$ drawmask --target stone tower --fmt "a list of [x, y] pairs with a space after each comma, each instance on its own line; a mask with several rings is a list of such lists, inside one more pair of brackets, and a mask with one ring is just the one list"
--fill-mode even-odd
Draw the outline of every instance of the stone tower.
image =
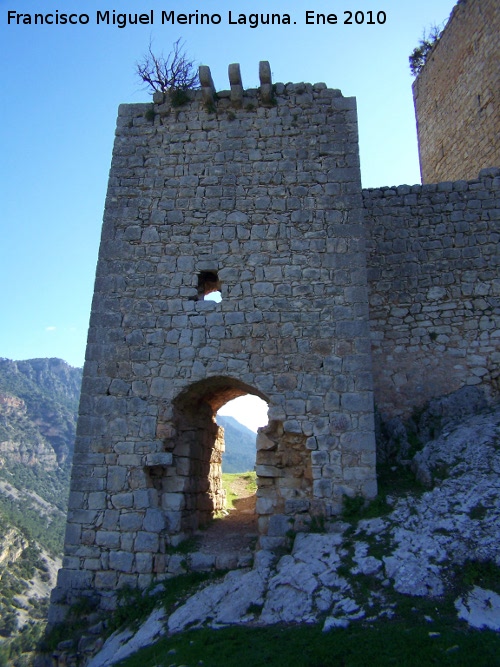
[[[156, 94], [153, 103], [120, 106], [107, 196], [87, 348], [74, 461], [63, 566], [53, 596], [51, 623], [62, 619], [68, 604], [81, 595], [98, 594], [102, 608], [113, 608], [117, 586], [145, 586], [168, 570], [166, 550], [206, 523], [223, 504], [220, 469], [223, 434], [213, 418], [220, 407], [237, 396], [253, 393], [269, 403], [269, 424], [258, 434], [256, 451], [257, 508], [261, 546], [273, 547], [294, 526], [305, 526], [312, 515], [332, 516], [340, 511], [343, 495], [376, 495], [374, 427], [362, 202], [355, 100], [321, 84], [271, 84], [269, 63], [260, 63], [260, 89], [243, 90], [238, 64], [229, 66], [231, 90], [215, 93], [208, 67], [200, 68], [201, 89], [179, 106], [168, 95]], [[219, 290], [220, 303], [204, 298]]]
[[458, 0], [442, 34], [413, 85], [413, 94], [417, 124], [420, 163], [422, 182], [426, 184], [463, 179], [475, 179], [482, 169], [500, 166], [500, 5], [499, 0]]

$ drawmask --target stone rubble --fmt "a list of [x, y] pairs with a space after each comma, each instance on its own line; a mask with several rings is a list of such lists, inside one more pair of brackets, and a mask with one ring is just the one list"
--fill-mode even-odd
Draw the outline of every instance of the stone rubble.
[[[393, 615], [393, 605], [374, 589], [362, 600], [355, 585], [357, 575], [371, 576], [387, 590], [391, 587], [404, 595], [438, 597], [444, 593], [450, 576], [468, 560], [491, 561], [500, 566], [500, 407], [493, 411], [470, 417], [461, 425], [456, 425], [426, 446], [413, 458], [416, 470], [424, 469], [435, 486], [421, 494], [410, 494], [392, 501], [393, 509], [387, 516], [360, 520], [354, 531], [349, 523], [338, 521], [324, 534], [300, 533], [295, 537], [292, 552], [279, 558], [269, 550], [257, 552], [253, 569], [232, 571], [220, 582], [210, 584], [189, 598], [164, 621], [164, 632], [175, 633], [194, 627], [217, 627], [234, 624], [323, 623], [324, 632], [366, 617], [373, 619]], [[476, 586], [466, 596], [456, 599], [457, 616], [477, 628], [486, 627], [500, 631], [500, 595]], [[110, 665], [108, 644], [117, 644], [114, 636], [92, 662], [91, 667]], [[370, 554], [372, 544], [386, 552], [382, 559]], [[149, 618], [138, 634], [152, 625]], [[131, 638], [124, 634], [128, 647]]]

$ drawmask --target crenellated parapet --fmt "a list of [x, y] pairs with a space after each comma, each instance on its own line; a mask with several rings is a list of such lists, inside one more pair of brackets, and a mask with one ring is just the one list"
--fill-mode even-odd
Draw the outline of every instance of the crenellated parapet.
[[[199, 68], [200, 88], [191, 90], [183, 90], [184, 95], [180, 105], [175, 98], [175, 91], [167, 92], [158, 91], [154, 93], [153, 98], [155, 109], [159, 115], [169, 112], [172, 108], [181, 109], [192, 103], [212, 112], [244, 108], [253, 109], [258, 106], [271, 107], [278, 105], [313, 102], [313, 97], [317, 97], [321, 91], [329, 91], [322, 94], [323, 97], [343, 97], [340, 90], [330, 89], [323, 83], [312, 84], [308, 83], [273, 83], [270, 63], [262, 60], [259, 64], [259, 78], [260, 84], [258, 88], [244, 89], [240, 65], [236, 62], [228, 66], [229, 89], [216, 91], [210, 67], [202, 64]], [[351, 100], [351, 109], [354, 98], [346, 98]]]

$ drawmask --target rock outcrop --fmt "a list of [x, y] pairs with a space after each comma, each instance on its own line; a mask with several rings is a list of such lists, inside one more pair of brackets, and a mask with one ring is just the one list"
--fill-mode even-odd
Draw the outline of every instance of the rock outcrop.
[[[459, 581], [469, 562], [500, 567], [500, 408], [467, 418], [462, 424], [451, 426], [415, 456], [413, 463], [417, 473], [428, 485], [428, 489], [386, 498], [391, 510], [385, 515], [353, 522], [339, 521], [330, 525], [328, 533], [303, 533], [296, 535], [291, 553], [280, 556], [264, 550], [258, 552], [252, 569], [232, 571], [219, 582], [210, 584], [189, 598], [171, 614], [155, 612], [155, 636], [203, 626], [216, 627], [238, 624], [322, 623], [325, 631], [335, 627], [344, 627], [360, 619], [374, 621], [395, 614], [397, 594], [416, 597], [440, 597]], [[475, 627], [487, 627], [500, 630], [500, 596], [493, 591], [477, 586], [470, 586], [456, 600], [457, 615]], [[138, 632], [112, 636], [113, 653], [106, 646], [92, 661], [92, 667], [111, 665], [118, 647], [121, 659], [151, 641], [148, 620]]]

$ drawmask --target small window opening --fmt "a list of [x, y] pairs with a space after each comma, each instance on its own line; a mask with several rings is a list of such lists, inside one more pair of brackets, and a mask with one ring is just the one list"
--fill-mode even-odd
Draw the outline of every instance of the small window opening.
[[221, 284], [216, 272], [207, 271], [203, 271], [198, 274], [198, 300], [208, 300], [217, 302], [221, 302]]

